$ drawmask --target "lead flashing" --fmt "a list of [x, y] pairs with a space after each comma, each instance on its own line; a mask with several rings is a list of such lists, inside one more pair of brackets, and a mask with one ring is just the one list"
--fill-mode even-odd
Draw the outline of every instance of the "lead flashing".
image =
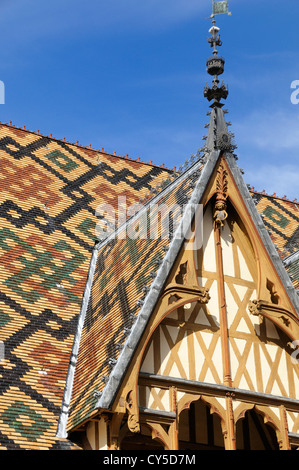
[[63, 438], [67, 438], [67, 431], [66, 431], [69, 412], [69, 408], [71, 399], [76, 366], [80, 343], [81, 336], [84, 324], [86, 313], [88, 306], [97, 260], [97, 255], [98, 253], [96, 248], [94, 248], [90, 264], [88, 276], [84, 292], [80, 314], [79, 314], [77, 330], [74, 339], [73, 346], [68, 371], [62, 404], [61, 413], [60, 413], [56, 437]]

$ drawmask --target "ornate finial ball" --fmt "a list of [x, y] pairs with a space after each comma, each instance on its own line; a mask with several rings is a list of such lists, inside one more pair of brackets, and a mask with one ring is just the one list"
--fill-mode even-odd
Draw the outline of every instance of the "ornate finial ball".
[[217, 56], [215, 56], [208, 59], [206, 64], [207, 66], [207, 72], [211, 75], [221, 75], [224, 71], [225, 60], [221, 57]]
[[220, 27], [219, 29], [218, 27], [214, 25], [215, 26], [213, 26], [209, 29], [209, 33], [213, 35], [219, 34], [217, 33], [220, 31]]

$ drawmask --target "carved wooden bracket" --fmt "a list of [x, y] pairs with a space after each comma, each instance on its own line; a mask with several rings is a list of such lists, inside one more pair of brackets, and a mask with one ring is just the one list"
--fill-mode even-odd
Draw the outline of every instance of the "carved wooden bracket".
[[214, 217], [214, 230], [218, 227], [224, 227], [224, 222], [228, 216], [226, 211], [227, 207], [226, 203], [228, 187], [228, 181], [227, 177], [228, 175], [226, 170], [221, 162], [217, 171], [216, 188], [216, 198], [215, 209], [213, 219]]
[[127, 422], [129, 430], [133, 433], [138, 433], [140, 432], [139, 411], [138, 401], [136, 395], [136, 391], [131, 390], [128, 394], [127, 396], [126, 403], [126, 407], [128, 415], [128, 420]]
[[147, 425], [151, 428], [152, 432], [152, 439], [157, 439], [159, 440], [165, 445], [166, 449], [170, 450], [171, 448], [171, 439], [170, 435], [166, 432], [160, 424], [156, 423], [148, 422]]
[[107, 415], [105, 417], [105, 421], [107, 421], [108, 427], [108, 440], [109, 450], [119, 450], [119, 435], [120, 429], [124, 414], [122, 413], [116, 413], [111, 416]]
[[192, 299], [192, 301], [198, 301], [199, 303], [206, 304], [210, 301], [209, 289], [203, 287], [183, 285], [182, 284], [170, 283], [165, 289], [163, 293], [163, 297], [165, 296], [169, 296], [169, 302], [175, 306], [175, 303], [179, 303], [183, 301]]
[[254, 300], [249, 302], [248, 306], [248, 310], [250, 314], [258, 316], [262, 319], [264, 317], [270, 319], [274, 323], [281, 329], [293, 340], [299, 340], [299, 318], [294, 315], [293, 313], [282, 307], [276, 304], [262, 300]]

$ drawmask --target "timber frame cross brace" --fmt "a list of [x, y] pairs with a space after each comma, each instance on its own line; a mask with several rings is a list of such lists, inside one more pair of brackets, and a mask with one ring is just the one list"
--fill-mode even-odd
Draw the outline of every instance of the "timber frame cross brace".
[[[207, 304], [210, 299], [209, 291], [207, 288], [174, 283], [170, 283], [166, 287], [161, 298], [162, 304], [158, 310], [158, 314], [155, 322], [156, 326], [173, 310], [191, 302], [198, 302], [201, 304]], [[125, 405], [127, 417], [127, 425], [129, 430], [133, 433], [140, 433], [140, 416], [139, 418], [140, 411], [139, 407], [137, 386], [138, 381], [137, 378], [134, 382], [136, 385], [132, 387], [126, 396]], [[140, 371], [136, 369], [137, 377]], [[146, 338], [148, 343], [150, 338]]]

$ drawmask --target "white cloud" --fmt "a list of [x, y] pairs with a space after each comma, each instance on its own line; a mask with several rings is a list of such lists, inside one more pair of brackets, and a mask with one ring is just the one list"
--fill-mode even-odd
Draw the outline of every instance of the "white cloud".
[[110, 30], [111, 34], [116, 34], [119, 30], [124, 31], [133, 27], [138, 30], [164, 28], [174, 23], [181, 22], [192, 17], [200, 12], [209, 11], [208, 5], [197, 0], [147, 0], [142, 2], [138, 0], [92, 0], [88, 2], [81, 0], [52, 0], [48, 2], [37, 0], [15, 0], [11, 2], [0, 3], [0, 31], [9, 35], [13, 39], [10, 33], [15, 29], [19, 38], [23, 35], [25, 40], [30, 37], [34, 37], [60, 33], [68, 33], [72, 32], [77, 35], [92, 28], [98, 32]]
[[299, 167], [298, 163], [299, 151], [299, 106], [291, 108], [291, 104], [288, 109], [284, 110], [268, 111], [255, 111], [243, 118], [234, 119], [233, 124], [233, 130], [236, 136], [236, 142], [238, 146], [239, 165], [246, 171], [244, 177], [247, 183], [252, 185], [259, 191], [265, 190], [269, 194], [275, 193], [280, 197], [286, 196], [290, 199], [299, 198]]
[[299, 190], [298, 186], [299, 176], [299, 169], [297, 165], [291, 165], [287, 164], [279, 166], [275, 166], [270, 164], [265, 164], [254, 170], [246, 171], [245, 176], [246, 183], [251, 184], [258, 191], [265, 189], [266, 193], [271, 194], [276, 193], [277, 197], [282, 197], [286, 195], [288, 199], [292, 200], [295, 198], [299, 199]]
[[299, 146], [299, 105], [295, 112], [286, 110], [270, 111], [262, 111], [256, 110], [243, 119], [240, 117], [234, 123], [234, 129], [238, 137], [238, 143], [246, 144], [260, 149], [264, 149], [273, 152], [279, 152], [283, 150], [298, 150]]

